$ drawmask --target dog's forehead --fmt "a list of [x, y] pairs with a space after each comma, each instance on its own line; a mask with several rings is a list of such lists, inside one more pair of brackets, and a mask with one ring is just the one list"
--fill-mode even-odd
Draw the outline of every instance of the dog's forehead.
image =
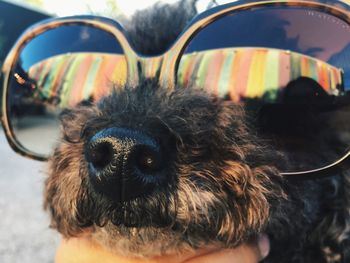
[[[97, 106], [103, 116], [109, 119], [117, 125], [133, 127], [135, 128], [142, 127], [152, 130], [156, 132], [163, 131], [164, 126], [169, 128], [173, 127], [189, 134], [194, 133], [199, 129], [204, 129], [204, 125], [208, 131], [211, 124], [214, 127], [220, 113], [225, 109], [226, 105], [224, 101], [210, 94], [198, 89], [193, 89], [178, 87], [174, 90], [170, 91], [163, 87], [159, 86], [156, 80], [148, 80], [135, 87], [130, 87], [126, 86], [120, 89], [116, 90], [110, 95], [98, 102]], [[241, 114], [238, 105], [235, 114]]]
[[136, 51], [145, 55], [151, 55], [162, 54], [171, 46], [190, 20], [197, 14], [196, 7], [197, 0], [179, 0], [172, 4], [162, 3], [159, 2], [146, 9], [138, 11], [128, 20], [127, 20], [122, 23], [125, 29], [131, 44]]

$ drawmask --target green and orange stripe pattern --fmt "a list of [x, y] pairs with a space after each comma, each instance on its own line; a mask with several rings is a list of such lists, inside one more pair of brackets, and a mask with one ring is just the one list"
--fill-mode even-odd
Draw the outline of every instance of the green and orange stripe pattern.
[[81, 101], [90, 98], [97, 99], [104, 95], [108, 94], [114, 84], [118, 84], [122, 85], [126, 82], [127, 74], [127, 66], [125, 57], [121, 55], [116, 55], [100, 53], [70, 53], [49, 58], [34, 65], [29, 70], [29, 77], [35, 81], [36, 85], [36, 92], [35, 96], [39, 96], [40, 99], [46, 98], [60, 97], [60, 107], [72, 106]]
[[238, 101], [242, 98], [260, 98], [266, 93], [277, 96], [278, 90], [284, 88], [289, 82], [302, 76], [311, 78], [318, 82], [328, 94], [336, 95], [338, 91], [339, 85], [342, 85], [342, 74], [341, 70], [317, 59], [306, 56], [298, 53], [275, 49], [261, 48], [245, 48], [229, 48], [203, 51], [194, 53], [186, 54], [181, 58], [177, 78], [180, 83], [185, 86], [193, 84], [223, 97], [229, 95], [233, 101]]
[[[337, 95], [338, 89], [342, 84], [342, 71], [339, 69], [319, 60], [298, 53], [275, 49], [259, 48], [230, 48], [211, 50], [187, 54], [181, 57], [177, 74], [177, 79], [179, 83], [185, 86], [193, 84], [223, 97], [228, 96], [235, 101], [239, 101], [243, 98], [260, 98], [269, 93], [269, 98], [273, 100], [279, 90], [284, 88], [289, 82], [301, 76], [309, 77], [317, 81], [329, 95]], [[35, 96], [44, 99], [58, 97], [60, 106], [65, 107], [74, 105], [82, 100], [91, 98], [95, 100], [109, 93], [113, 85], [123, 85], [126, 81], [128, 76], [125, 56], [112, 54], [98, 53], [70, 53], [49, 58], [34, 65], [29, 69], [29, 76], [36, 84]], [[155, 59], [152, 64], [146, 67], [146, 76], [154, 76], [161, 65], [161, 59]]]

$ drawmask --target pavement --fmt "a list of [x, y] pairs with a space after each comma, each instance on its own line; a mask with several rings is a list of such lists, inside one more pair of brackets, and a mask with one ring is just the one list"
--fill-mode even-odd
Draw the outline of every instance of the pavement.
[[0, 263], [45, 263], [54, 262], [54, 253], [59, 241], [59, 235], [53, 230], [49, 229], [49, 220], [47, 215], [43, 210], [42, 206], [43, 200], [43, 181], [45, 177], [45, 163], [31, 160], [23, 157], [13, 152], [8, 145], [3, 132], [0, 127]]

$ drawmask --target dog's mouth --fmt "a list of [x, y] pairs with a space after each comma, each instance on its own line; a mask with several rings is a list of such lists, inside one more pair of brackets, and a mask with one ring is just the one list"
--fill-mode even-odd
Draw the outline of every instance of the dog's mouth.
[[80, 196], [77, 200], [77, 208], [80, 220], [82, 220], [81, 225], [87, 225], [92, 224], [103, 227], [109, 222], [117, 227], [136, 228], [143, 228], [147, 227], [160, 228], [168, 227], [172, 225], [176, 217], [176, 203], [174, 195], [174, 186], [169, 186], [158, 189], [147, 195], [134, 198], [134, 199], [126, 201], [117, 201], [103, 194], [96, 192], [95, 187], [91, 184], [90, 180], [86, 180], [80, 191]]
[[116, 226], [121, 226], [132, 229], [133, 228], [143, 228], [147, 227], [160, 228], [169, 227], [172, 223], [172, 219], [169, 212], [164, 211], [165, 207], [164, 206], [152, 209], [152, 212], [143, 205], [141, 206], [135, 205], [134, 201], [133, 204], [129, 203], [124, 203], [117, 209], [113, 212], [110, 219], [112, 223]]

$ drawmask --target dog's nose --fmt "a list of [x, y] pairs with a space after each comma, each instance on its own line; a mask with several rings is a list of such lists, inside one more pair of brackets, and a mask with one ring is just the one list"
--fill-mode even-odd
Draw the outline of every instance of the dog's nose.
[[101, 193], [120, 202], [131, 200], [137, 197], [148, 194], [164, 180], [162, 171], [163, 158], [160, 145], [155, 139], [144, 133], [139, 131], [123, 128], [116, 128], [114, 127], [105, 129], [99, 132], [92, 137], [86, 146], [85, 151], [85, 157], [87, 161], [90, 179], [94, 187]]

